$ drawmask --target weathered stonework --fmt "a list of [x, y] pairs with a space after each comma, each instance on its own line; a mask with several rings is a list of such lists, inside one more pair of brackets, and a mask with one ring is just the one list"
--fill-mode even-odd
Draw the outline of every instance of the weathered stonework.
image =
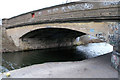
[[1, 38], [2, 42], [1, 46], [2, 46], [1, 50], [3, 50], [0, 52], [10, 52], [19, 51], [20, 49], [19, 48], [15, 46], [14, 42], [11, 40], [13, 39], [11, 39], [7, 36], [5, 28], [0, 28], [1, 32], [2, 31], [1, 35], [2, 34]]
[[[14, 42], [15, 46], [16, 46], [19, 48], [23, 47], [23, 44], [21, 47], [21, 38], [24, 38], [21, 36], [23, 36], [30, 33], [31, 32], [38, 29], [41, 30], [45, 28], [54, 28], [67, 29], [77, 31], [81, 33], [84, 33], [92, 35], [97, 37], [102, 40], [110, 43], [114, 46], [115, 46], [114, 43], [116, 41], [112, 41], [113, 39], [116, 35], [112, 35], [115, 33], [113, 29], [117, 24], [117, 19], [119, 19], [120, 18], [120, 14], [118, 14], [118, 11], [120, 7], [120, 2], [107, 2], [103, 1], [105, 2], [73, 2], [65, 4], [55, 6], [42, 9], [26, 13], [20, 15], [7, 19], [3, 19], [2, 24], [3, 27], [6, 28], [6, 31], [9, 38]], [[117, 26], [116, 29], [118, 29]], [[42, 34], [44, 34], [43, 32]], [[26, 43], [25, 44], [26, 46]]]
[[[54, 35], [59, 35], [59, 33], [58, 30], [68, 30], [68, 32], [69, 34], [66, 35], [66, 36], [64, 35], [65, 34], [65, 31], [64, 32], [61, 32], [62, 34], [61, 33], [62, 37], [61, 38], [62, 38], [62, 42], [61, 42], [62, 44], [61, 44], [61, 46], [65, 46], [65, 43], [66, 45], [68, 44], [68, 46], [70, 46], [70, 43], [72, 45], [74, 43], [74, 41], [78, 37], [84, 34], [83, 33], [92, 35], [99, 38], [99, 39], [103, 41], [109, 42], [109, 43], [113, 44], [114, 47], [114, 45], [111, 40], [113, 40], [112, 37], [115, 37], [113, 35], [114, 34], [114, 30], [112, 30], [113, 29], [113, 27], [116, 27], [116, 30], [118, 26], [117, 25], [118, 23], [117, 22], [86, 22], [84, 23], [84, 22], [78, 22], [76, 23], [76, 22], [73, 22], [73, 23], [55, 23], [53, 24], [51, 23], [51, 24], [37, 24], [37, 25], [28, 25], [28, 26], [16, 27], [16, 28], [10, 28], [10, 29], [6, 29], [7, 34], [13, 41], [17, 47], [23, 50], [25, 49], [26, 50], [26, 49], [40, 49], [41, 48], [59, 47], [57, 46], [58, 44], [56, 41], [59, 41], [60, 39], [57, 39], [57, 37], [55, 37], [53, 42], [50, 41], [50, 37], [53, 37]], [[68, 39], [65, 40], [65, 42], [64, 42], [65, 37], [72, 34], [70, 34], [71, 32], [77, 32], [77, 33], [73, 33], [76, 36], [71, 36], [71, 37], [69, 37]], [[35, 44], [37, 45], [40, 45], [41, 42], [41, 47], [39, 46], [39, 48], [35, 46]], [[34, 38], [33, 39], [29, 38], [30, 37], [30, 35], [32, 36], [33, 34]], [[32, 43], [32, 42], [36, 42], [36, 43], [34, 43], [34, 45], [30, 45], [30, 43]], [[29, 44], [25, 42], [27, 40], [30, 41]], [[40, 37], [40, 39], [39, 38], [40, 42], [38, 42], [38, 40], [37, 40], [38, 39], [37, 37]], [[29, 37], [26, 37], [25, 35], [29, 35]], [[46, 37], [46, 39], [45, 40], [43, 40], [44, 37]], [[49, 40], [48, 43], [46, 44], [46, 41]], [[23, 41], [21, 39], [23, 39], [26, 38], [26, 40], [23, 40]], [[53, 35], [52, 32], [55, 32]], [[36, 38], [35, 35], [38, 35]], [[50, 35], [48, 38], [47, 35]], [[40, 32], [41, 30], [42, 32]], [[50, 34], [52, 34], [51, 36]], [[77, 34], [77, 36], [75, 34]], [[30, 40], [32, 40], [31, 42]], [[56, 30], [56, 33], [55, 30]], [[50, 33], [51, 30], [51, 33]], [[32, 35], [31, 35], [32, 32]], [[15, 33], [17, 33], [15, 34]], [[80, 34], [82, 34], [80, 35]], [[43, 36], [45, 36], [43, 37]], [[25, 44], [23, 45], [23, 44]], [[58, 32], [58, 33], [57, 33]], [[36, 39], [37, 38], [37, 39]], [[56, 40], [57, 39], [57, 40]], [[110, 40], [111, 39], [111, 40]], [[85, 41], [84, 42], [85, 42]], [[63, 42], [63, 43], [62, 43]], [[49, 44], [48, 44], [49, 43]], [[51, 43], [51, 44], [50, 43]]]
[[[118, 23], [114, 28], [113, 26], [113, 31], [114, 33], [112, 38], [114, 39], [109, 39], [112, 43], [113, 41], [114, 47], [114, 51], [113, 51], [111, 60], [112, 64], [113, 67], [120, 72], [120, 22], [118, 22]], [[116, 28], [117, 28], [117, 29], [116, 30]]]
[[[118, 8], [120, 7], [119, 2], [72, 2], [70, 3], [64, 4], [55, 6], [42, 9], [30, 12], [23, 14], [7, 19], [3, 19], [3, 26], [7, 28], [18, 27], [25, 25], [38, 24], [42, 23], [55, 22], [74, 21], [73, 20], [79, 21], [78, 20], [80, 21], [87, 20], [95, 20], [93, 21], [100, 20], [114, 20], [119, 19], [120, 15], [119, 13], [118, 15]], [[33, 13], [35, 17], [32, 17]]]

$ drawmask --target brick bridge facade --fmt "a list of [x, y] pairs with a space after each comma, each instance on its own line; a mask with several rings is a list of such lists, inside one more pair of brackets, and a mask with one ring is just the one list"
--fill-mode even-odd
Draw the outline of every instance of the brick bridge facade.
[[10, 39], [12, 39], [15, 45], [19, 48], [23, 50], [30, 49], [37, 49], [54, 47], [59, 46], [67, 46], [74, 45], [74, 41], [75, 41], [77, 37], [87, 34], [89, 34], [99, 38], [101, 38], [105, 41], [106, 41], [115, 46], [118, 42], [119, 33], [118, 32], [120, 24], [119, 24], [118, 20], [120, 17], [119, 13], [118, 12], [120, 7], [119, 2], [114, 2], [110, 1], [112, 2], [73, 2], [65, 4], [54, 6], [26, 13], [7, 19], [3, 19], [2, 22], [3, 25], [2, 26], [6, 29], [7, 35], [8, 35]]

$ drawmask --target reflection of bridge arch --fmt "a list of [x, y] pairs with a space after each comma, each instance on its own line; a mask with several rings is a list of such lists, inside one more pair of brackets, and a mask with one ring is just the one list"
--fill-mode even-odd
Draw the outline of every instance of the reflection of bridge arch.
[[39, 49], [44, 48], [59, 47], [68, 46], [72, 46], [76, 38], [79, 36], [85, 35], [86, 34], [78, 31], [73, 30], [64, 28], [39, 28], [41, 29], [37, 29], [29, 32], [20, 37], [20, 47], [24, 49]]

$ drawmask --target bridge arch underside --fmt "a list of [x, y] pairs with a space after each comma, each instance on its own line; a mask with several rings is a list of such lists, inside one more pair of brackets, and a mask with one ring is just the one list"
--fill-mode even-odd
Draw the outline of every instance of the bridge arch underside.
[[27, 33], [21, 37], [20, 37], [19, 41], [20, 39], [20, 46], [23, 50], [36, 49], [40, 49], [49, 48], [58, 47], [73, 46], [75, 41], [77, 37], [84, 35], [86, 34], [78, 31], [62, 28], [43, 28], [41, 29], [34, 30], [32, 31]]

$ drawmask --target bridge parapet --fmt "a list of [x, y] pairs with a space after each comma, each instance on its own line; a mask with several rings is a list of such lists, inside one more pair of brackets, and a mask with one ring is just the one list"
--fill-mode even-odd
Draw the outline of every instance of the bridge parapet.
[[[107, 19], [108, 20], [112, 19], [112, 20], [120, 18], [120, 15], [118, 14], [118, 10], [120, 7], [119, 2], [70, 2], [72, 3], [63, 4], [55, 6], [42, 9], [30, 12], [23, 14], [7, 19], [3, 19], [3, 24], [4, 27], [9, 28], [25, 25], [32, 24], [43, 23], [54, 22], [58, 21], [59, 22], [75, 20], [79, 21], [78, 20], [84, 21], [85, 20], [96, 20], [100, 19], [104, 20]], [[6, 22], [6, 25], [4, 25], [5, 24]]]

